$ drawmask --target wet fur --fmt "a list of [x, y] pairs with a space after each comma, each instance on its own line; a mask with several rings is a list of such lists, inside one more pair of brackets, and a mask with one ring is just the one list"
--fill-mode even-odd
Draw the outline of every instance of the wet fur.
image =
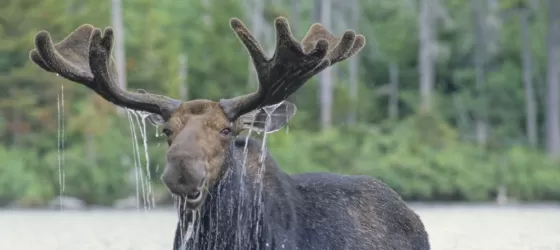
[[[223, 175], [220, 182], [210, 189], [210, 195], [197, 213], [199, 217], [193, 236], [185, 249], [241, 250], [258, 249], [300, 249], [311, 250], [315, 249], [388, 250], [430, 250], [428, 236], [420, 219], [393, 190], [375, 178], [363, 176], [349, 176], [324, 173], [311, 173], [296, 175], [289, 175], [281, 171], [272, 157], [268, 153], [265, 162], [264, 181], [261, 211], [260, 213], [255, 198], [259, 189], [257, 185], [261, 142], [255, 139], [248, 139], [248, 157], [245, 177], [242, 171], [246, 138], [239, 138], [231, 141], [227, 153]], [[184, 232], [192, 214], [185, 209], [180, 209], [181, 218], [178, 224], [174, 242], [174, 249], [180, 249], [181, 241], [181, 226]]]

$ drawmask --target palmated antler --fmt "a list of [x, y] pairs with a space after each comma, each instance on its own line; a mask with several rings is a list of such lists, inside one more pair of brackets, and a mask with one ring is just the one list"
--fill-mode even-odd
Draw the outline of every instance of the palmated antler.
[[336, 37], [326, 30], [324, 26], [318, 23], [312, 25], [301, 43], [293, 38], [288, 22], [284, 17], [280, 17], [275, 20], [276, 34], [276, 49], [272, 58], [266, 58], [261, 47], [241, 21], [235, 18], [231, 19], [230, 23], [231, 27], [248, 51], [258, 75], [259, 87], [256, 92], [230, 99], [220, 99], [220, 105], [230, 120], [235, 120], [240, 116], [253, 110], [266, 106], [276, 104], [284, 100], [302, 86], [309, 79], [329, 66], [346, 59], [360, 51], [365, 46], [365, 39], [363, 35], [356, 35], [353, 30], [347, 30], [341, 38]]
[[111, 55], [113, 40], [113, 30], [109, 27], [105, 29], [103, 37], [100, 29], [88, 24], [83, 24], [59, 43], [53, 44], [50, 34], [44, 30], [37, 33], [35, 37], [35, 49], [31, 50], [29, 55], [31, 60], [46, 71], [57, 73], [68, 80], [80, 83], [93, 90], [105, 99], [119, 106], [148, 112], [160, 115], [166, 120], [182, 102], [163, 96], [146, 93], [145, 91], [131, 92], [119, 88], [117, 81], [117, 71]]

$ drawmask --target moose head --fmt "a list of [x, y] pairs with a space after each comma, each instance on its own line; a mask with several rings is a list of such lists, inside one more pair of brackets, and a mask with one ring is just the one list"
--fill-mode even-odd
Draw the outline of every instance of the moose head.
[[220, 180], [223, 175], [227, 148], [231, 141], [243, 130], [251, 129], [270, 133], [279, 130], [296, 113], [296, 106], [285, 100], [312, 77], [324, 69], [357, 53], [365, 45], [365, 38], [348, 29], [341, 37], [335, 37], [320, 24], [313, 24], [300, 43], [293, 37], [287, 19], [280, 17], [275, 20], [276, 38], [275, 54], [269, 58], [265, 56], [259, 44], [240, 20], [235, 18], [230, 21], [231, 27], [248, 52], [256, 70], [259, 84], [258, 90], [250, 94], [217, 101], [201, 100], [182, 101], [144, 91], [130, 92], [119, 88], [117, 82], [117, 71], [111, 56], [113, 41], [113, 30], [109, 27], [103, 31], [87, 24], [81, 26], [60, 42], [54, 44], [48, 31], [40, 31], [35, 37], [35, 49], [30, 51], [30, 59], [44, 70], [56, 73], [69, 80], [86, 86], [113, 104], [131, 109], [150, 113], [149, 119], [153, 124], [161, 125], [169, 143], [165, 168], [161, 178], [171, 193], [184, 198], [188, 207], [193, 210], [203, 203], [210, 187]]

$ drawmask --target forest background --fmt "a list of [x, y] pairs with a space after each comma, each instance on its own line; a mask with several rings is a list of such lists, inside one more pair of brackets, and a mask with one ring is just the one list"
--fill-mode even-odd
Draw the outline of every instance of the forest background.
[[144, 153], [142, 120], [136, 114], [118, 109], [84, 87], [43, 71], [27, 58], [38, 30], [48, 30], [57, 42], [84, 22], [100, 27], [112, 26], [118, 35], [114, 54], [121, 70], [123, 87], [133, 90], [138, 88], [183, 99], [203, 98], [216, 100], [254, 91], [257, 86], [248, 55], [229, 27], [230, 17], [240, 17], [270, 54], [274, 46], [273, 18], [282, 15], [288, 18], [295, 36], [302, 39], [311, 23], [321, 22], [339, 36], [347, 29], [353, 29], [367, 37], [367, 47], [356, 56], [314, 77], [290, 99], [298, 105], [298, 112], [286, 129], [268, 136], [267, 146], [284, 171], [291, 173], [318, 171], [372, 175], [387, 183], [407, 200], [436, 201], [487, 201], [502, 197], [524, 201], [560, 200], [560, 0], [403, 0], [383, 1], [361, 0], [309, 0], [129, 0], [3, 0], [0, 4], [0, 180], [0, 205], [39, 206], [61, 194], [78, 198], [89, 204], [106, 205], [139, 192], [139, 185], [152, 185], [154, 195], [167, 193], [159, 180], [166, 144], [153, 126], [145, 126], [147, 158]]

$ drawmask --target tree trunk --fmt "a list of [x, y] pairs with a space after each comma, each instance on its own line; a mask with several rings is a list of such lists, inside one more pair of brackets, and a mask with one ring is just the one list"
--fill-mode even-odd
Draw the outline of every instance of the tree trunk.
[[[332, 67], [328, 67], [319, 74], [320, 80], [320, 90], [319, 94], [320, 106], [320, 120], [322, 128], [329, 128], [332, 124], [332, 112], [333, 98], [332, 73], [331, 71]], [[331, 0], [323, 0], [321, 4], [321, 22], [329, 31], [331, 28]]]
[[[114, 47], [115, 61], [118, 74], [118, 83], [120, 88], [125, 89], [127, 88], [126, 67], [125, 49], [124, 42], [124, 25], [123, 21], [121, 0], [111, 0], [111, 19], [112, 25], [114, 32]], [[125, 111], [121, 108], [117, 106], [117, 110], [119, 114], [123, 115]]]
[[391, 62], [389, 65], [390, 87], [390, 92], [388, 114], [389, 112], [389, 119], [394, 120], [398, 119], [398, 96], [399, 74], [399, 70], [398, 66], [395, 62]]
[[462, 140], [468, 141], [470, 139], [469, 134], [470, 136], [471, 126], [471, 122], [469, 118], [468, 111], [465, 106], [460, 96], [458, 95], [454, 95], [453, 98], [453, 103], [457, 112], [456, 113], [457, 125], [460, 132], [460, 136]]
[[[358, 71], [359, 63], [358, 65], [359, 56], [354, 56], [349, 59], [348, 67], [349, 73], [349, 92], [350, 108], [348, 118], [348, 124], [355, 124], [357, 120], [357, 105], [359, 97], [358, 96]], [[359, 4], [357, 0], [350, 1], [351, 7], [350, 5], [351, 15], [351, 26], [356, 29], [359, 24]]]
[[[300, 0], [291, 0], [292, 7], [291, 10], [291, 20], [290, 22], [291, 30], [294, 35], [297, 39], [301, 39], [302, 35], [300, 37], [300, 28], [301, 22], [300, 24], [301, 14], [301, 5]], [[298, 92], [296, 92], [289, 96], [286, 100], [293, 103], [297, 105], [298, 104], [297, 100]]]
[[188, 58], [185, 54], [181, 54], [179, 57], [179, 70], [178, 74], [179, 82], [179, 96], [181, 100], [189, 100], [189, 90], [187, 78], [188, 76]]
[[[263, 32], [264, 30], [262, 17], [264, 9], [264, 1], [258, 0], [252, 0], [251, 4], [247, 6], [249, 8], [246, 13], [251, 13], [251, 31], [253, 35], [257, 41], [261, 42], [261, 46], [265, 47], [262, 43]], [[248, 89], [253, 89], [257, 84], [258, 78], [252, 60], [248, 61], [249, 78], [247, 82], [248, 86]], [[263, 48], [264, 52], [267, 49]]]
[[420, 111], [430, 111], [432, 103], [431, 96], [434, 85], [435, 78], [434, 73], [434, 57], [433, 53], [434, 41], [434, 26], [433, 17], [431, 12], [432, 5], [431, 0], [420, 0], [419, 18], [418, 22], [419, 26], [419, 54], [418, 56], [420, 88]]
[[291, 1], [292, 7], [292, 21], [289, 23], [293, 24], [291, 26], [292, 33], [297, 36], [296, 37], [300, 35], [299, 33], [300, 29], [301, 8], [301, 4], [299, 0], [293, 0]]
[[314, 3], [314, 7], [312, 13], [312, 17], [314, 22], [319, 22], [321, 21], [322, 5], [323, 5], [322, 2], [324, 1], [320, 0], [315, 0]]
[[538, 143], [537, 111], [537, 108], [532, 79], [532, 57], [531, 48], [529, 42], [530, 35], [528, 21], [529, 9], [522, 9], [519, 18], [521, 29], [521, 53], [523, 69], [523, 78], [525, 91], [526, 113], [526, 132], [528, 141], [531, 147], [536, 147]]
[[554, 157], [560, 157], [560, 116], [559, 83], [558, 58], [558, 45], [560, 38], [560, 29], [559, 25], [560, 17], [560, 2], [557, 0], [549, 0], [548, 13], [547, 56], [548, 54], [547, 85], [547, 94], [546, 117], [547, 150], [549, 154]]
[[486, 101], [484, 93], [485, 83], [485, 72], [486, 54], [485, 25], [485, 16], [483, 12], [482, 0], [472, 0], [472, 7], [473, 21], [475, 36], [475, 56], [474, 60], [475, 68], [475, 76], [477, 101], [483, 104], [475, 111], [476, 117], [476, 135], [477, 141], [480, 146], [486, 146], [487, 138], [488, 127], [487, 129]]

